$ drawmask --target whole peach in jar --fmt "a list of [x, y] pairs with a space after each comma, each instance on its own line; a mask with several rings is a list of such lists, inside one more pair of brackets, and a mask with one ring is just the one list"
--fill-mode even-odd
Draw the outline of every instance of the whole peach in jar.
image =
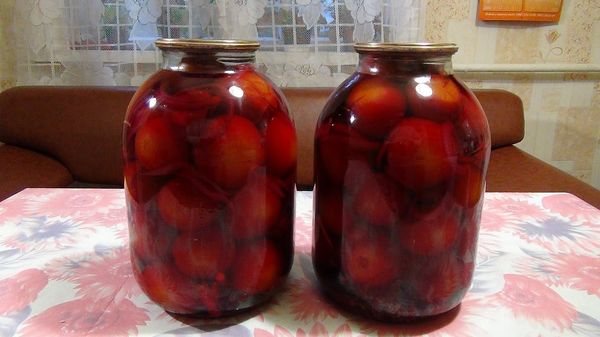
[[408, 44], [365, 43], [354, 45], [360, 57], [357, 69], [333, 94], [319, 117], [315, 137], [315, 193], [313, 263], [322, 288], [327, 295], [344, 307], [381, 320], [407, 320], [441, 314], [457, 306], [469, 288], [472, 278], [490, 147], [489, 127], [484, 112], [472, 92], [453, 75], [451, 57], [458, 49], [454, 44], [413, 43]]
[[142, 84], [131, 101], [124, 121], [123, 148], [125, 186], [130, 235], [131, 259], [135, 277], [145, 294], [168, 312], [213, 317], [238, 313], [265, 302], [279, 289], [291, 268], [293, 249], [294, 191], [296, 171], [296, 134], [285, 101], [277, 88], [254, 68], [255, 52], [259, 46], [257, 42], [234, 40], [207, 40], [161, 39], [155, 43], [163, 52], [163, 67]]

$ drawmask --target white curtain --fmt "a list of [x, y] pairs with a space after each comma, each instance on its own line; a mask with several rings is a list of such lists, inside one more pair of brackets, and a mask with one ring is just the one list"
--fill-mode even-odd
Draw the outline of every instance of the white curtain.
[[413, 0], [17, 0], [15, 8], [15, 44], [20, 85], [138, 85], [148, 76], [160, 67], [161, 55], [153, 46], [153, 41], [160, 37], [183, 38], [226, 38], [257, 39], [262, 43], [257, 56], [258, 67], [280, 86], [336, 86], [354, 70], [357, 59], [351, 45], [357, 41], [404, 42], [422, 40], [423, 1]]

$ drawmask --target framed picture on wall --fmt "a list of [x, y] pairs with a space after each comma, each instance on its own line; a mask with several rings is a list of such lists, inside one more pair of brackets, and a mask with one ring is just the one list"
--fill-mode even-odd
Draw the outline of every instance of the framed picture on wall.
[[549, 22], [558, 22], [560, 18], [562, 5], [562, 0], [479, 0], [478, 19], [486, 21], [526, 21]]

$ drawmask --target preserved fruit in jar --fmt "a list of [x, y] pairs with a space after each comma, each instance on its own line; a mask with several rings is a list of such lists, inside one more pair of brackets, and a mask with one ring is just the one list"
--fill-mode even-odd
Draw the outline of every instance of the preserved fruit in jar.
[[296, 170], [296, 133], [284, 99], [276, 87], [256, 71], [253, 64], [257, 42], [229, 40], [195, 40], [161, 39], [156, 43], [163, 53], [164, 67], [143, 83], [130, 102], [124, 123], [123, 142], [124, 174], [130, 236], [131, 256], [134, 276], [147, 296], [171, 313], [214, 317], [237, 313], [267, 301], [282, 284], [291, 267], [293, 250], [294, 193]]
[[451, 56], [458, 50], [454, 44], [401, 44], [367, 43], [354, 45], [360, 57], [357, 69], [332, 95], [320, 116], [315, 135], [315, 193], [313, 263], [321, 285], [327, 295], [347, 308], [378, 319], [387, 320], [407, 320], [444, 313], [458, 305], [469, 287], [473, 272], [477, 238], [490, 150], [490, 134], [485, 114], [472, 92], [452, 75]]

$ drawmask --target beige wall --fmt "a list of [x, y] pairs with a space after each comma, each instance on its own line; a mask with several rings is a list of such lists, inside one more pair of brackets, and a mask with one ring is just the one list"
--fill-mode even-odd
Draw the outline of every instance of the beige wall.
[[12, 22], [13, 24], [13, 11], [15, 0], [0, 0], [0, 91], [15, 85], [15, 75], [14, 70], [16, 67], [13, 45]]
[[[494, 69], [494, 64], [529, 64], [531, 69], [553, 65], [586, 64], [600, 66], [600, 3], [596, 1], [563, 1], [563, 10], [560, 22], [556, 24], [540, 23], [481, 22], [476, 19], [477, 0], [429, 0], [427, 4], [426, 37], [433, 41], [452, 41], [459, 44], [460, 50], [453, 60], [456, 65], [465, 64], [491, 65], [487, 68]], [[519, 95], [524, 102], [526, 123], [525, 139], [517, 146], [595, 186], [600, 189], [600, 73], [493, 73], [460, 73], [456, 74], [473, 87], [506, 89]]]

